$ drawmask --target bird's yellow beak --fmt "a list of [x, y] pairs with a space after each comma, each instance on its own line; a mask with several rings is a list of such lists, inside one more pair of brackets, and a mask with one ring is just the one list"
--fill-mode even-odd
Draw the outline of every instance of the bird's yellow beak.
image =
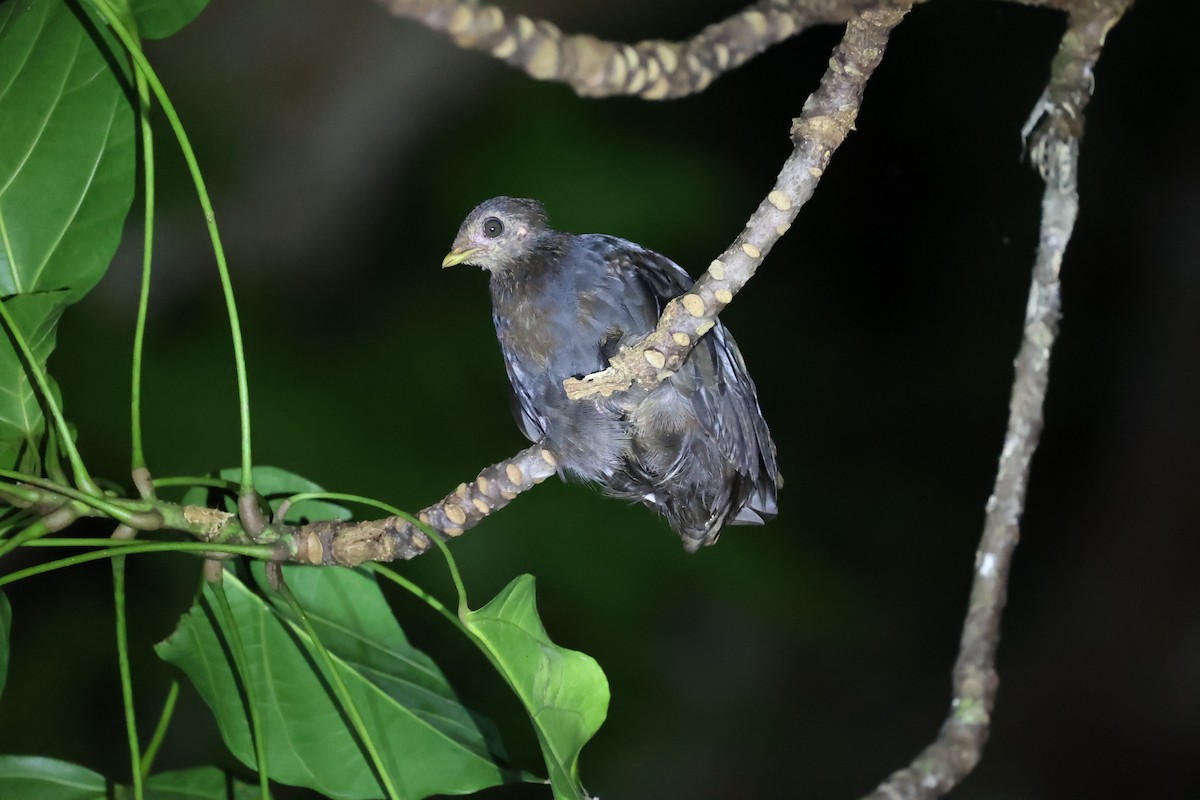
[[480, 250], [478, 247], [469, 247], [467, 248], [455, 249], [445, 256], [442, 262], [442, 268], [453, 266], [464, 262]]

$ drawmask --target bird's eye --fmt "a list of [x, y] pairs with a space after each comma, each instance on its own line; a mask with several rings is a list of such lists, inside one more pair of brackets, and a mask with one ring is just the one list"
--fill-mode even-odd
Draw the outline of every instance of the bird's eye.
[[485, 236], [492, 239], [496, 238], [502, 234], [504, 230], [504, 225], [498, 218], [492, 217], [485, 220], [483, 224], [483, 231]]

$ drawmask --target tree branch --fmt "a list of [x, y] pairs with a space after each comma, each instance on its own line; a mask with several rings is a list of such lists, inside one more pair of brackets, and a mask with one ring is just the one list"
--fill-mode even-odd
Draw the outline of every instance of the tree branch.
[[709, 25], [691, 39], [681, 42], [646, 40], [632, 44], [606, 41], [586, 34], [567, 35], [551, 22], [503, 12], [502, 8], [461, 0], [376, 0], [394, 15], [415, 19], [430, 28], [449, 35], [459, 47], [485, 52], [539, 79], [559, 81], [572, 87], [581, 96], [635, 95], [648, 100], [674, 99], [702, 91], [719, 75], [737, 67], [768, 48], [816, 24], [845, 22], [863, 8], [912, 5], [900, 0], [761, 0], [725, 20]]
[[805, 102], [801, 116], [794, 121], [791, 133], [795, 148], [782, 167], [773, 187], [753, 213], [742, 232], [698, 280], [689, 292], [667, 303], [655, 332], [611, 358], [608, 369], [577, 379], [567, 379], [563, 384], [569, 397], [576, 399], [625, 391], [635, 382], [651, 387], [672, 374], [679, 367], [697, 341], [712, 327], [718, 314], [753, 275], [769, 251], [793, 223], [802, 205], [810, 199], [832, 156], [854, 126], [867, 82], [880, 62], [889, 36], [908, 11], [911, 5], [867, 11], [851, 20], [816, 91]]
[[[408, 560], [426, 551], [433, 545], [422, 529], [403, 517], [390, 517], [382, 520], [358, 521], [320, 521], [295, 528], [290, 533], [291, 561], [314, 564], [339, 564], [353, 566], [369, 561]], [[471, 484], [461, 484], [441, 501], [422, 510], [416, 517], [446, 539], [458, 536], [507, 504], [518, 495], [554, 474], [558, 465], [552, 453], [538, 444], [525, 449], [512, 458], [484, 469]]]
[[[46, 482], [18, 484], [0, 483], [0, 500], [41, 515], [50, 533], [83, 516], [115, 519], [124, 529], [141, 531], [174, 530], [215, 546], [257, 544], [274, 548], [269, 561], [354, 566], [369, 561], [407, 560], [427, 551], [433, 545], [420, 526], [401, 516], [362, 521], [322, 520], [299, 526], [275, 522], [258, 527], [245, 525], [237, 514], [204, 506], [178, 504], [154, 498], [124, 499], [106, 498], [102, 508], [93, 507], [65, 495]], [[532, 445], [511, 458], [484, 469], [471, 484], [461, 484], [439, 502], [420, 511], [416, 517], [446, 540], [462, 533], [554, 473], [558, 465], [552, 453], [539, 445]], [[66, 513], [70, 518], [57, 522]]]
[[990, 731], [990, 719], [998, 686], [995, 658], [1011, 560], [1018, 541], [1031, 461], [1040, 437], [1051, 355], [1060, 316], [1060, 272], [1064, 253], [1072, 232], [1078, 208], [1077, 169], [1083, 110], [1093, 89], [1092, 69], [1100, 55], [1106, 33], [1128, 7], [1129, 0], [1084, 3], [1072, 14], [1052, 67], [1052, 76], [1024, 131], [1031, 142], [1031, 157], [1045, 181], [1039, 249], [1035, 261], [1022, 341], [1016, 362], [1007, 429], [992, 494], [987, 503], [984, 529], [976, 556], [975, 575], [953, 675], [952, 709], [936, 739], [907, 767], [894, 773], [869, 796], [869, 800], [912, 800], [941, 797], [959, 783], [978, 763]]

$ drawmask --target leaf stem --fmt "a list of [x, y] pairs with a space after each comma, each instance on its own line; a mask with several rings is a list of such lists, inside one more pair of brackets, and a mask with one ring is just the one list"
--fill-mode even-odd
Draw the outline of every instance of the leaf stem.
[[221, 580], [210, 581], [209, 586], [217, 600], [221, 615], [225, 623], [228, 639], [237, 670], [242, 676], [250, 728], [254, 746], [262, 800], [270, 800], [269, 777], [263, 727], [259, 712], [257, 698], [257, 690], [254, 686], [254, 677], [250, 672], [247, 658], [240, 634], [238, 625]]
[[112, 560], [117, 651], [126, 731], [129, 747], [134, 796], [135, 800], [143, 800], [144, 793], [140, 746], [138, 740], [128, 648], [128, 638], [125, 596], [125, 555], [117, 555]]
[[180, 689], [180, 684], [179, 680], [173, 680], [168, 691], [160, 716], [150, 740], [142, 756], [141, 767], [143, 777], [148, 776], [150, 772], [155, 758], [163, 740], [174, 712]]
[[[0, 478], [18, 481], [44, 489], [93, 509], [119, 522], [128, 523], [138, 522], [135, 518], [140, 511], [103, 498], [39, 477], [7, 470], [0, 469]], [[152, 508], [147, 504], [142, 504], [143, 510]]]
[[17, 326], [5, 305], [4, 301], [0, 299], [0, 318], [9, 332], [14, 343], [26, 362], [27, 367], [38, 387], [44, 403], [50, 412], [62, 446], [72, 466], [75, 484], [83, 491], [92, 496], [100, 495], [101, 491], [90, 476], [76, 447], [69, 428], [51, 389], [45, 371], [35, 358], [22, 332]]
[[157, 75], [143, 53], [137, 41], [125, 26], [108, 0], [90, 0], [125, 46], [140, 73], [144, 75], [155, 97], [158, 101], [175, 135], [195, 186], [211, 240], [230, 325], [238, 390], [241, 439], [241, 495], [253, 493], [252, 472], [251, 436], [248, 382], [241, 328], [229, 270], [216, 223], [214, 210], [193, 149], [174, 106]]
[[391, 800], [399, 800], [399, 794], [375, 743], [332, 657], [318, 636], [306, 613], [293, 594], [285, 581], [281, 581], [279, 587], [280, 593], [301, 623], [322, 663], [340, 702], [365, 748], [376, 773]]
[[[215, 553], [250, 556], [255, 558], [266, 559], [271, 557], [273, 550], [267, 546], [243, 545], [223, 545], [195, 542], [175, 542], [171, 543], [151, 542], [138, 542], [130, 544], [108, 547], [33, 566], [0, 576], [0, 587], [20, 580], [60, 569], [107, 558], [117, 555], [156, 552], [193, 552], [198, 554]], [[38, 542], [46, 546], [51, 542]]]
[[141, 417], [141, 388], [144, 342], [152, 269], [153, 233], [155, 210], [155, 169], [153, 135], [150, 123], [150, 95], [145, 74], [139, 70], [135, 70], [135, 82], [139, 101], [138, 115], [141, 137], [144, 186], [144, 230], [142, 275], [134, 335], [131, 386], [131, 465], [134, 470], [147, 468], [143, 447]]
[[[23, 545], [32, 544], [42, 537], [48, 535], [51, 531], [44, 518], [36, 520], [23, 529], [0, 542], [0, 557]], [[2, 579], [0, 579], [0, 585], [2, 585]]]

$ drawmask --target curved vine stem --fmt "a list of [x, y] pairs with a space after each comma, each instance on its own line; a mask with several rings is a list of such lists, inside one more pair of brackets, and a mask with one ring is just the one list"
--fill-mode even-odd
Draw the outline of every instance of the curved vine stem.
[[154, 96], [160, 105], [175, 135], [188, 168], [202, 208], [213, 249], [229, 321], [234, 354], [239, 403], [241, 466], [241, 495], [253, 494], [252, 475], [251, 428], [248, 381], [241, 327], [230, 274], [210, 198], [193, 149], [174, 106], [152, 66], [145, 57], [137, 40], [121, 21], [120, 16], [108, 0], [90, 0], [120, 39], [134, 61], [137, 71], [144, 75]]

